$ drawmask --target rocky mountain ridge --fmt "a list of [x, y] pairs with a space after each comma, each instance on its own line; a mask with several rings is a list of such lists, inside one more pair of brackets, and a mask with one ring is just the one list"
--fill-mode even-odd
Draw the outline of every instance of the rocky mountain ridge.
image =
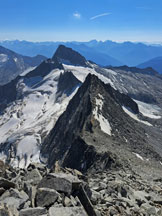
[[37, 66], [43, 61], [47, 58], [46, 57], [39, 55], [32, 57], [24, 56], [16, 53], [1, 46], [0, 47], [0, 85], [3, 85], [9, 82], [25, 71], [29, 71], [33, 68]]
[[[60, 116], [55, 126], [45, 140], [41, 149], [41, 156], [49, 159], [47, 162], [50, 167], [57, 161], [60, 161], [61, 165], [77, 169], [83, 171], [85, 171], [91, 167], [101, 166], [99, 169], [111, 166], [113, 164], [117, 161], [116, 153], [118, 150], [118, 154], [124, 161], [125, 156], [121, 150], [121, 148], [126, 151], [139, 153], [145, 157], [154, 158], [156, 157], [160, 162], [161, 158], [147, 142], [147, 137], [144, 129], [124, 111], [125, 109], [130, 110], [135, 114], [139, 114], [138, 106], [132, 99], [125, 95], [120, 93], [112, 88], [109, 84], [105, 84], [99, 80], [96, 76], [89, 74], [84, 82], [76, 94], [72, 99], [67, 107], [66, 111]], [[114, 145], [115, 150], [112, 149]], [[120, 151], [122, 152], [120, 156]]]
[[[152, 134], [153, 140], [150, 141], [150, 144], [156, 142], [156, 148], [160, 150], [160, 144], [154, 137], [158, 136], [160, 140], [161, 110], [161, 92], [160, 87], [161, 79], [154, 75], [139, 73], [135, 73], [128, 70], [125, 71], [117, 68], [102, 68], [94, 63], [87, 61], [76, 52], [63, 46], [57, 52], [59, 56], [55, 55], [55, 59], [48, 59], [41, 63], [38, 67], [24, 75], [18, 77], [7, 85], [0, 87], [1, 101], [1, 106], [0, 133], [3, 138], [1, 141], [1, 159], [5, 159], [9, 161], [15, 166], [23, 166], [32, 160], [39, 161], [39, 155], [40, 145], [46, 136], [55, 124], [58, 118], [65, 110], [70, 100], [75, 94], [89, 73], [96, 76], [96, 87], [102, 79], [104, 83], [100, 84], [102, 87], [109, 83], [113, 88], [108, 85], [107, 90], [111, 96], [111, 100], [118, 104], [120, 107], [119, 115], [113, 113], [113, 106], [108, 102], [108, 106], [112, 107], [105, 119], [106, 107], [102, 113], [100, 109], [105, 102], [101, 93], [93, 95], [93, 105], [99, 102], [99, 108], [93, 108], [103, 115], [104, 121], [99, 114], [93, 114], [96, 118], [96, 122], [101, 120], [104, 125], [108, 122], [107, 127], [110, 130], [112, 124], [120, 125], [123, 120], [121, 116], [125, 119], [129, 118], [132, 123], [127, 124], [131, 128], [135, 127], [136, 123], [142, 125], [143, 130], [138, 127], [139, 134], [143, 133], [144, 138], [140, 135], [142, 142], [145, 140], [147, 132], [145, 130]], [[59, 57], [64, 55], [64, 51], [68, 53], [69, 60], [74, 59], [79, 65], [80, 59], [84, 60], [86, 66], [67, 64], [59, 62]], [[121, 126], [120, 132], [114, 132], [114, 136], [118, 141], [127, 142], [124, 131]], [[143, 100], [134, 102], [129, 96]], [[90, 130], [92, 122], [88, 122], [86, 127]], [[85, 103], [90, 104], [86, 98], [82, 105], [85, 108]], [[148, 86], [142, 94], [144, 87], [144, 81], [146, 87], [146, 81]], [[146, 104], [145, 102], [153, 101], [156, 104]], [[157, 81], [159, 85], [154, 85], [152, 81]], [[31, 150], [26, 146], [29, 141]], [[111, 135], [108, 140], [113, 143]], [[70, 108], [75, 112], [74, 105]], [[140, 154], [139, 148], [135, 153]], [[137, 141], [137, 136], [132, 140]], [[114, 127], [114, 131], [120, 129]], [[79, 138], [79, 144], [83, 140]], [[116, 94], [117, 90], [122, 93]], [[112, 116], [109, 120], [108, 116], [111, 116], [112, 111]], [[93, 92], [89, 95], [91, 98]], [[156, 136], [153, 135], [156, 130]], [[149, 101], [145, 101], [148, 97]], [[127, 84], [129, 80], [130, 85]], [[135, 88], [139, 85], [138, 89]], [[141, 82], [141, 76], [143, 80]], [[23, 158], [29, 158], [24, 160]], [[155, 87], [155, 92], [153, 91]], [[151, 99], [151, 94], [153, 94]], [[63, 138], [61, 134], [61, 139]]]

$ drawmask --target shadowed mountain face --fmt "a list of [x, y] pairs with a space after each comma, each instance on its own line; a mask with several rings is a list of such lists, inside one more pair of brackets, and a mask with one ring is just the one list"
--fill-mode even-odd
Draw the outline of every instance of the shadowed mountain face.
[[151, 67], [155, 70], [159, 72], [161, 75], [162, 73], [162, 56], [158, 57], [157, 57], [145, 62], [138, 65], [139, 68], [142, 68]]
[[53, 57], [52, 56], [52, 60], [54, 60], [55, 62], [56, 59], [61, 63], [71, 64], [74, 65], [87, 66], [86, 61], [86, 59], [81, 55], [77, 52], [73, 50], [70, 48], [65, 47], [64, 45], [60, 45], [56, 51]]
[[62, 74], [61, 72], [58, 82], [57, 93], [59, 96], [61, 93], [61, 95], [63, 94], [70, 95], [73, 90], [74, 92], [74, 86], [76, 89], [76, 87], [81, 85], [81, 82], [71, 73], [73, 72], [66, 72]]
[[14, 79], [17, 76], [26, 70], [33, 67], [37, 66], [43, 61], [47, 58], [46, 57], [39, 55], [38, 55], [34, 57], [29, 57], [20, 55], [12, 51], [0, 46], [0, 85], [6, 84], [7, 83]]
[[131, 118], [123, 111], [122, 107], [126, 107], [135, 113], [139, 113], [137, 104], [129, 97], [120, 93], [107, 84], [106, 85], [95, 76], [89, 74], [83, 84], [70, 102], [65, 112], [60, 117], [48, 136], [43, 143], [41, 151], [42, 158], [47, 158], [48, 164], [51, 168], [57, 160], [64, 166], [75, 168], [84, 171], [90, 168], [101, 166], [100, 168], [108, 167], [114, 165], [117, 152], [119, 157], [122, 157], [123, 151], [138, 151], [145, 155], [149, 154], [152, 156], [156, 154], [147, 144], [144, 130]]

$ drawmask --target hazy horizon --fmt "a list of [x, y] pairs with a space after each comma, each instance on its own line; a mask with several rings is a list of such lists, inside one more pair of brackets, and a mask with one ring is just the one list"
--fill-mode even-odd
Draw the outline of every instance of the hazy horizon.
[[103, 42], [109, 41], [117, 43], [127, 43], [125, 42], [136, 43], [134, 44], [138, 43], [142, 43], [148, 45], [162, 45], [162, 41], [154, 41], [150, 42], [146, 41], [131, 41], [129, 40], [117, 41], [109, 39], [105, 40], [100, 40], [94, 39], [82, 41], [72, 40], [65, 40], [61, 41], [53, 40], [54, 41], [50, 40], [39, 41], [29, 40], [13, 39], [3, 39], [5, 40], [0, 40], [0, 42], [8, 42], [6, 41], [10, 42], [15, 41], [24, 42], [39, 43], [62, 43], [60, 42], [65, 43], [84, 43], [94, 41], [101, 42], [105, 43]]

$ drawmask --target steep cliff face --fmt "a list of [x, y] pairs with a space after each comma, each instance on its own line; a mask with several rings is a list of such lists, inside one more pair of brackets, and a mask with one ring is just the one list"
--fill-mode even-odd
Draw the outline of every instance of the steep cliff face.
[[132, 99], [125, 95], [120, 93], [112, 88], [109, 84], [105, 84], [95, 76], [89, 74], [85, 81], [70, 102], [65, 112], [61, 115], [56, 124], [44, 142], [41, 149], [41, 155], [42, 159], [47, 159], [47, 162], [50, 167], [58, 160], [64, 166], [75, 168], [83, 171], [93, 167], [103, 168], [111, 166], [114, 166], [117, 161], [118, 153], [120, 154], [120, 158], [124, 158], [123, 151], [135, 152], [142, 152], [143, 155], [156, 155], [156, 153], [151, 151], [151, 147], [147, 145], [145, 132], [138, 122], [134, 120], [126, 113], [124, 111], [122, 107], [125, 107], [133, 113], [139, 113], [137, 104]]

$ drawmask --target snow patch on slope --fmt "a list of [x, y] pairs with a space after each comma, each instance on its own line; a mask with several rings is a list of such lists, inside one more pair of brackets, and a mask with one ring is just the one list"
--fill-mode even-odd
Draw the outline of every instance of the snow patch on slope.
[[98, 93], [98, 98], [96, 98], [96, 106], [94, 110], [93, 111], [94, 118], [100, 123], [100, 127], [103, 132], [111, 136], [111, 127], [107, 119], [102, 116], [104, 115], [100, 114], [102, 110], [103, 104], [103, 96], [99, 94]]
[[5, 54], [0, 54], [0, 63], [3, 63], [7, 61], [8, 60], [8, 56]]
[[122, 108], [124, 111], [126, 113], [132, 118], [137, 121], [149, 126], [152, 126], [152, 124], [148, 123], [150, 122], [140, 120], [137, 115], [132, 112], [128, 107], [122, 106]]
[[161, 108], [156, 105], [145, 103], [137, 100], [133, 100], [138, 104], [139, 110], [144, 116], [154, 119], [159, 119], [162, 117], [158, 114], [160, 114]]
[[14, 61], [17, 62], [18, 62], [18, 60], [15, 56]]
[[106, 77], [103, 75], [95, 71], [95, 67], [91, 68], [79, 66], [65, 65], [64, 63], [63, 65], [65, 69], [65, 70], [70, 71], [75, 75], [73, 76], [76, 76], [78, 80], [81, 80], [79, 81], [84, 82], [87, 75], [90, 73], [95, 75], [106, 84], [108, 83], [115, 89], [116, 89], [113, 82], [112, 81], [112, 80], [107, 77]]
[[136, 154], [136, 157], [143, 161], [144, 161], [143, 157], [137, 153], [132, 152], [135, 156]]

